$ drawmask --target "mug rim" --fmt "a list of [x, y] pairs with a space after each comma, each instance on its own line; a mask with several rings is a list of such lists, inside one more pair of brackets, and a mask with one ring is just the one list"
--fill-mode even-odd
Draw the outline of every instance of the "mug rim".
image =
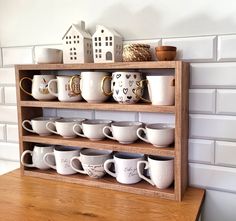
[[54, 121], [57, 123], [75, 123], [82, 122], [87, 119], [83, 118], [61, 118], [57, 120]]
[[78, 152], [79, 154], [80, 150], [79, 147], [64, 146], [55, 146], [54, 149], [54, 151], [59, 152]]
[[[97, 149], [85, 148], [80, 151], [80, 156], [91, 157], [100, 157], [107, 156], [111, 155], [113, 151], [111, 150]], [[97, 152], [97, 154], [90, 155], [88, 154], [92, 154], [89, 152]]]
[[108, 120], [98, 119], [86, 119], [88, 120], [84, 120], [82, 123], [82, 124], [91, 125], [97, 125], [108, 124], [112, 123], [112, 120]]
[[146, 125], [146, 129], [151, 130], [160, 130], [158, 131], [163, 130], [171, 130], [175, 129], [175, 125], [170, 123], [156, 123], [152, 124], [148, 124]]
[[111, 123], [111, 126], [114, 127], [119, 127], [121, 128], [133, 126], [142, 126], [143, 124], [142, 122], [136, 121], [119, 121]]
[[125, 152], [117, 152], [114, 154], [114, 158], [115, 158], [123, 160], [129, 160], [140, 159], [144, 159], [144, 154], [135, 153]]
[[30, 120], [33, 121], [55, 121], [61, 119], [61, 117], [55, 117], [49, 116], [47, 117], [43, 116], [41, 117], [37, 117]]
[[157, 155], [153, 156], [155, 155], [148, 155], [148, 160], [150, 160], [156, 162], [165, 162], [174, 161], [174, 157], [159, 156]]

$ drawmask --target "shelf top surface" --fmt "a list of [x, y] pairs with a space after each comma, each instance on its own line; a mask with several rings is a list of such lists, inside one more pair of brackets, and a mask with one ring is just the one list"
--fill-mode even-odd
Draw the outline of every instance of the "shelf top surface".
[[166, 69], [171, 68], [169, 69], [174, 69], [179, 65], [185, 63], [182, 61], [151, 61], [147, 62], [125, 62], [105, 63], [94, 63], [74, 64], [23, 64], [15, 65], [16, 70], [78, 70], [76, 69], [83, 70], [99, 70], [120, 69], [161, 69], [165, 68]]

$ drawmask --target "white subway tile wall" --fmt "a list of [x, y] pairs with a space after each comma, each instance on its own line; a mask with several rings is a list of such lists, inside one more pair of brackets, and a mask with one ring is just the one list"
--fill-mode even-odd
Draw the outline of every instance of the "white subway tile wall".
[[236, 61], [236, 35], [229, 35], [225, 36], [219, 36], [218, 38], [218, 42], [219, 46], [218, 47], [218, 60], [221, 61]]
[[0, 87], [0, 104], [3, 104], [4, 102], [4, 88], [2, 87]]
[[3, 100], [5, 100], [5, 104], [16, 104], [16, 87], [10, 86], [9, 87], [5, 87], [5, 90], [4, 95], [5, 99]]

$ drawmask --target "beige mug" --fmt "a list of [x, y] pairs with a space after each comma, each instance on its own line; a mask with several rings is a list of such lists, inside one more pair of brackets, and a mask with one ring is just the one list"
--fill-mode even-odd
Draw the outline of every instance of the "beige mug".
[[[48, 86], [49, 81], [53, 79], [55, 79], [55, 75], [34, 75], [32, 79], [28, 77], [22, 77], [19, 83], [20, 89], [25, 93], [33, 97], [34, 99], [39, 100], [52, 100], [56, 98], [56, 96], [49, 93]], [[31, 92], [27, 91], [26, 86], [23, 82], [27, 82], [25, 81], [29, 81], [32, 83], [31, 88]], [[51, 89], [52, 91], [56, 91], [56, 89], [55, 85], [51, 85]]]

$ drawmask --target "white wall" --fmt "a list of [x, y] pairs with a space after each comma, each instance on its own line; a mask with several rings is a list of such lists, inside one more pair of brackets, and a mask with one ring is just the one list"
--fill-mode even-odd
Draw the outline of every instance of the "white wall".
[[[236, 212], [233, 208], [236, 201], [236, 101], [236, 16], [234, 12], [236, 1], [213, 1], [209, 0], [189, 1], [172, 1], [150, 0], [145, 2], [140, 0], [124, 1], [115, 0], [111, 1], [85, 1], [61, 0], [54, 1], [10, 0], [6, 1], [0, 0], [0, 38], [1, 44], [0, 67], [0, 159], [17, 160], [18, 153], [15, 100], [14, 91], [14, 74], [13, 63], [33, 63], [34, 45], [56, 45], [61, 43], [60, 39], [70, 22], [79, 19], [84, 19], [92, 31], [98, 22], [115, 28], [124, 36], [125, 40], [145, 40], [154, 44], [169, 44], [178, 46], [178, 58], [191, 62], [190, 97], [189, 176], [190, 185], [207, 188], [206, 201], [202, 216], [203, 221], [235, 220]], [[173, 117], [156, 114], [124, 113], [98, 111], [94, 112], [57, 110], [52, 113], [61, 116], [71, 115], [91, 118], [95, 117], [100, 118], [105, 117], [117, 120], [122, 119], [130, 119], [151, 122], [154, 118], [158, 121], [165, 119], [172, 121]], [[44, 114], [51, 114], [49, 110]]]

